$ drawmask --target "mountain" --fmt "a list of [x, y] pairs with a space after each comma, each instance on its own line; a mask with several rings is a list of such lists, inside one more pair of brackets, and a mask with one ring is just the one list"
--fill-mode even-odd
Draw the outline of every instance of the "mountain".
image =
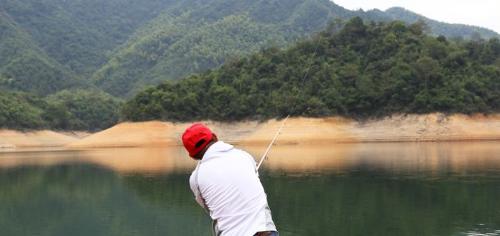
[[79, 78], [74, 74], [48, 55], [37, 44], [28, 33], [20, 27], [7, 15], [0, 11], [0, 88], [12, 90], [28, 91], [37, 94], [44, 95], [75, 86], [81, 86], [87, 83]]
[[[305, 105], [316, 108], [305, 112], [300, 106], [291, 111], [283, 105], [288, 98], [295, 99], [292, 94], [277, 98], [279, 105], [267, 99], [278, 96], [271, 91], [282, 86], [282, 79], [303, 74], [304, 65], [315, 59], [309, 55], [315, 44], [302, 40], [324, 29], [333, 34], [341, 29], [350, 18], [359, 17], [372, 28], [380, 23], [367, 23], [374, 21], [405, 28], [392, 20], [401, 20], [407, 23], [420, 22], [405, 29], [418, 32], [426, 24], [430, 33], [451, 38], [477, 39], [478, 35], [486, 39], [498, 37], [495, 32], [479, 27], [440, 23], [400, 8], [395, 8], [384, 11], [350, 11], [328, 0], [146, 0], [0, 0], [0, 108], [0, 128], [100, 129], [108, 127], [117, 121], [117, 110], [122, 104], [99, 90], [105, 91], [119, 97], [131, 97], [139, 93], [125, 108], [130, 119], [145, 119], [152, 116], [152, 111], [157, 111], [164, 119], [179, 119], [199, 108], [188, 104], [199, 104], [200, 94], [207, 93], [228, 106], [222, 108], [203, 103], [212, 112], [222, 112], [213, 119], [236, 119], [249, 116], [250, 109], [258, 117], [274, 116], [288, 110], [293, 114], [317, 115], [328, 114], [353, 114], [372, 115], [362, 107], [373, 104], [360, 94], [355, 98], [342, 93], [353, 102], [360, 102], [357, 109], [352, 103], [340, 99], [336, 105], [316, 96], [300, 98]], [[451, 99], [459, 103], [438, 109], [453, 111], [473, 111], [457, 106], [464, 103], [480, 111], [497, 110], [490, 104], [497, 99], [490, 92], [498, 92], [496, 80], [490, 77], [496, 73], [498, 45], [495, 40], [457, 43], [441, 37], [419, 41], [424, 45], [437, 40], [441, 42], [418, 50], [432, 51], [431, 59], [448, 58], [448, 63], [465, 66], [466, 70], [444, 67], [454, 71], [443, 74], [457, 77], [454, 70], [464, 72], [464, 78], [477, 77], [477, 83], [467, 80], [450, 90], [465, 92], [460, 95], [469, 100]], [[335, 72], [356, 76], [360, 67], [375, 62], [363, 61], [362, 55], [375, 61], [380, 58], [349, 51], [343, 56], [360, 60], [364, 64], [331, 64], [332, 70], [340, 68], [340, 72], [324, 71], [325, 76]], [[396, 50], [388, 46], [387, 42], [400, 43], [397, 31], [376, 40], [364, 38], [368, 42], [387, 46], [384, 50]], [[285, 51], [297, 60], [286, 61], [292, 66], [274, 64]], [[146, 86], [155, 86], [166, 80], [186, 79], [174, 86], [169, 83], [141, 92]], [[435, 109], [435, 104], [426, 108], [419, 106], [408, 111], [424, 111]], [[235, 88], [248, 88], [255, 93], [239, 97], [242, 92]], [[269, 107], [264, 106], [256, 111], [252, 109], [263, 105], [249, 102], [270, 101]], [[225, 85], [212, 91], [210, 86], [205, 82]], [[170, 113], [167, 107], [179, 109], [180, 114]], [[421, 95], [415, 101], [427, 101], [428, 95]], [[271, 73], [288, 74], [277, 80]], [[429, 66], [436, 61], [425, 59], [421, 62]], [[137, 110], [137, 117], [129, 113], [138, 107], [146, 110]], [[292, 83], [293, 91], [302, 90], [300, 86]], [[246, 66], [243, 74], [235, 63]], [[243, 76], [233, 83], [233, 77], [239, 73]], [[234, 98], [234, 105], [222, 102]], [[409, 46], [415, 39], [407, 35]], [[205, 117], [207, 114], [196, 114], [192, 117]], [[458, 47], [453, 50], [443, 42]], [[324, 96], [337, 96], [334, 91]], [[352, 92], [354, 88], [340, 87]], [[190, 88], [209, 90], [190, 91]], [[449, 65], [438, 60], [440, 66]], [[391, 108], [407, 111], [401, 107]], [[197, 73], [206, 73], [199, 76], [193, 76]], [[259, 94], [261, 89], [268, 94]], [[371, 94], [370, 98], [381, 99]], [[390, 111], [379, 109], [384, 114]], [[405, 104], [410, 108], [416, 104]], [[384, 70], [385, 64], [378, 65]], [[324, 81], [326, 86], [332, 81]]]
[[65, 90], [44, 98], [27, 93], [20, 92], [0, 91], [0, 129], [34, 130], [39, 129], [66, 130], [81, 130], [94, 131], [108, 128], [118, 122], [120, 102], [111, 96], [100, 91], [91, 90]]
[[125, 41], [138, 27], [152, 19], [165, 7], [172, 4], [174, 0], [149, 0], [145, 1], [123, 0], [46, 0], [42, 1], [36, 0], [0, 0], [0, 11], [7, 15], [31, 36], [36, 43], [51, 57], [76, 73], [87, 75], [93, 72], [107, 60], [106, 54]]
[[149, 84], [155, 84], [168, 79], [179, 79], [193, 73], [198, 73], [219, 66], [228, 58], [235, 58], [271, 46], [276, 46], [280, 47], [321, 29], [332, 19], [339, 17], [346, 18], [352, 16], [349, 11], [337, 7], [328, 0], [293, 0], [289, 1], [275, 0], [271, 1], [267, 0], [252, 1], [242, 0], [214, 0], [210, 1], [187, 1], [162, 13], [157, 19], [141, 28], [124, 46], [120, 48], [102, 68], [95, 73], [93, 77], [99, 87], [112, 94], [119, 96], [135, 94], [139, 89]]
[[[142, 27], [121, 47], [113, 53], [108, 62], [91, 77], [99, 87], [114, 95], [130, 97], [148, 85], [154, 85], [164, 80], [178, 79], [222, 65], [225, 61], [255, 52], [266, 47], [283, 47], [322, 29], [337, 18], [345, 20], [358, 16], [368, 21], [390, 21], [398, 19], [412, 24], [421, 17], [408, 11], [397, 15], [397, 9], [391, 9], [386, 12], [376, 11], [349, 11], [328, 0], [258, 0], [254, 1], [242, 0], [209, 0], [201, 1], [187, 0], [180, 4], [166, 9], [158, 18]], [[429, 23], [434, 33], [456, 38], [457, 32], [465, 32], [463, 38], [469, 38], [476, 32], [486, 38], [493, 37], [495, 33], [486, 29], [441, 23], [424, 18], [425, 23]]]
[[108, 60], [108, 55], [117, 47], [126, 41], [137, 28], [153, 19], [166, 7], [177, 1], [171, 0], [149, 0], [145, 1], [123, 0], [108, 0], [104, 1], [96, 0], [0, 0], [0, 88], [30, 92], [44, 96], [69, 88], [87, 88], [93, 86], [88, 78]]
[[[285, 47], [324, 28], [335, 19], [346, 20], [358, 16], [367, 21], [388, 21], [399, 19], [410, 23], [421, 17], [413, 13], [397, 8], [386, 11], [349, 11], [328, 0], [147, 0], [141, 1], [127, 0], [0, 0], [0, 87], [10, 89], [31, 92], [44, 96], [67, 88], [86, 88], [94, 85], [116, 96], [130, 97], [146, 86], [155, 85], [165, 80], [177, 79], [218, 67], [227, 61], [270, 47]], [[465, 38], [480, 35], [487, 38], [497, 35], [482, 28], [440, 23], [424, 18], [434, 33], [454, 38], [459, 34]], [[338, 21], [333, 26], [342, 25]]]
[[451, 41], [442, 36], [434, 37], [424, 34], [424, 24], [405, 25], [401, 22], [367, 23], [358, 17], [348, 22], [340, 31], [330, 28], [307, 40], [301, 41], [286, 49], [271, 48], [224, 64], [220, 68], [197, 75], [193, 75], [176, 82], [168, 81], [158, 86], [144, 90], [127, 102], [123, 109], [124, 119], [138, 121], [163, 119], [172, 121], [203, 120], [207, 119], [227, 121], [283, 117], [287, 115], [320, 117], [336, 115], [355, 118], [370, 118], [395, 114], [442, 112], [447, 113], [500, 113], [500, 40], [496, 38], [485, 41]]

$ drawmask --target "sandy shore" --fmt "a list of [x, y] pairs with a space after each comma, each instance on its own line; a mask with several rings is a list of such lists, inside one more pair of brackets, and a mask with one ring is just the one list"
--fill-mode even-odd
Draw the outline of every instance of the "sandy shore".
[[[460, 115], [447, 116], [442, 114], [430, 114], [426, 115], [399, 115], [376, 120], [361, 122], [336, 117], [326, 118], [292, 118], [288, 120], [276, 144], [318, 144], [368, 142], [396, 142], [429, 141], [456, 141], [479, 140], [500, 140], [500, 115], [476, 115], [472, 116]], [[178, 123], [151, 121], [152, 122], [122, 123], [103, 131], [75, 141], [68, 143], [68, 148], [120, 147], [134, 147], [157, 146], [180, 145], [180, 137], [184, 129], [191, 123]], [[263, 145], [269, 142], [283, 122], [279, 120], [272, 120], [260, 123], [255, 121], [226, 123], [208, 121], [204, 122], [212, 128], [222, 140], [232, 143], [244, 145]]]
[[[475, 115], [471, 116], [459, 115], [427, 114], [429, 115], [399, 115], [377, 120], [361, 122], [337, 117], [323, 118], [289, 118], [277, 142], [278, 145], [289, 144], [317, 144], [340, 143], [374, 142], [452, 141], [483, 140], [500, 140], [500, 115]], [[113, 147], [136, 147], [180, 145], [180, 137], [185, 128], [192, 123], [178, 123], [151, 121], [152, 122], [121, 123], [109, 129], [93, 134], [81, 132], [61, 132], [47, 131], [25, 132], [6, 130], [0, 130], [0, 150], [6, 150], [20, 148], [55, 147], [78, 148]], [[282, 120], [271, 120], [266, 122], [249, 121], [245, 122], [224, 123], [208, 121], [204, 122], [212, 128], [221, 139], [231, 143], [245, 145], [267, 145], [282, 124]]]
[[57, 132], [45, 130], [43, 131], [25, 132], [9, 130], [0, 130], [0, 150], [22, 148], [49, 147], [60, 147], [79, 140], [89, 135], [88, 133], [82, 132]]

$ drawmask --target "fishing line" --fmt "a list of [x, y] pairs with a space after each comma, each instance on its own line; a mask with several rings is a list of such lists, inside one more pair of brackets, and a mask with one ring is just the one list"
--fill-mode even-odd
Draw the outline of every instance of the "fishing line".
[[[291, 114], [289, 112], [288, 114], [282, 123], [280, 127], [273, 138], [270, 143], [267, 147], [266, 150], [260, 159], [260, 160], [256, 168], [256, 172], [258, 172], [259, 168], [268, 157], [269, 156], [267, 156], [273, 145], [277, 139], [282, 130], [285, 125], [286, 121], [287, 121]], [[314, 60], [317, 54], [317, 50], [318, 50], [320, 44], [320, 40], [322, 36], [320, 34], [322, 33], [318, 33], [317, 36], [317, 40], [315, 50], [314, 48], [312, 59], [308, 66], [304, 75], [301, 82], [303, 87], [305, 83], [305, 79], [308, 77], [311, 67], [313, 66]], [[307, 107], [306, 111], [310, 109]]]
[[281, 126], [275, 135], [271, 142], [268, 146], [256, 168], [256, 172], [259, 169], [263, 162], [266, 158], [271, 148], [279, 135], [285, 124], [290, 115], [288, 115], [283, 122]]

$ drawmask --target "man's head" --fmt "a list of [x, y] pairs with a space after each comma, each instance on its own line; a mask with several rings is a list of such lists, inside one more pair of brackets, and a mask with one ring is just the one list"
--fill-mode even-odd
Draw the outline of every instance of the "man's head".
[[196, 123], [187, 128], [182, 136], [182, 141], [185, 148], [188, 152], [190, 157], [195, 158], [193, 159], [201, 160], [204, 154], [210, 145], [217, 141], [217, 137], [209, 128], [204, 125], [200, 123]]

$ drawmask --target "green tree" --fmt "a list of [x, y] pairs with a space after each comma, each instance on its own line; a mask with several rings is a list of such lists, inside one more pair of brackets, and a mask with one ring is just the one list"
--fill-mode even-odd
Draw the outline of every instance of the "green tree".
[[[399, 22], [365, 24], [360, 18], [354, 18], [341, 30], [335, 34], [329, 31], [322, 32], [287, 49], [268, 49], [225, 64], [219, 68], [175, 82], [167, 82], [139, 93], [125, 104], [122, 114], [124, 119], [139, 120], [157, 119], [172, 120], [193, 120], [206, 119], [223, 120], [262, 119], [290, 115], [319, 117], [333, 114], [356, 118], [378, 117], [398, 113], [444, 112], [449, 113], [498, 112], [500, 67], [490, 62], [498, 60], [496, 40], [479, 42], [461, 41], [452, 41], [440, 36], [435, 38], [421, 33], [419, 24], [407, 26]], [[484, 55], [494, 55], [493, 59], [484, 60]]]

